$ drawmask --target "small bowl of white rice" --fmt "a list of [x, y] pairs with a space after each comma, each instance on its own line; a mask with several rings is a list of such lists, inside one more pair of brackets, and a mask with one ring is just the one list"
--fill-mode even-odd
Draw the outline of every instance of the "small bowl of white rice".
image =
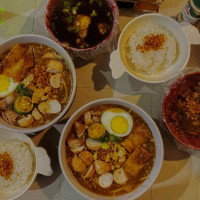
[[0, 128], [0, 200], [12, 200], [20, 196], [31, 186], [35, 179], [38, 173], [48, 176], [52, 175], [52, 170], [50, 164], [50, 159], [47, 154], [46, 150], [40, 147], [35, 147], [33, 143], [29, 137], [24, 134], [17, 133], [8, 131], [4, 129]]
[[185, 33], [179, 24], [173, 19], [167, 16], [153, 13], [154, 14], [145, 14], [135, 18], [128, 23], [123, 30], [119, 38], [118, 46], [117, 50], [112, 53], [110, 59], [110, 66], [112, 73], [113, 78], [117, 79], [123, 75], [125, 71], [131, 76], [136, 79], [144, 82], [153, 83], [160, 83], [168, 80], [174, 77], [178, 73], [186, 66], [189, 59], [190, 53], [190, 44], [187, 37]]

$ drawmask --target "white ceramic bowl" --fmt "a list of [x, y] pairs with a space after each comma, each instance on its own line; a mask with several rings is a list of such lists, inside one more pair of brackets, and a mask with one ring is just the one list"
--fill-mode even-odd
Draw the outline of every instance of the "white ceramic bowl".
[[35, 147], [35, 146], [30, 138], [24, 134], [13, 132], [7, 130], [2, 128], [0, 128], [0, 143], [10, 139], [18, 139], [26, 142], [30, 144], [30, 146], [31, 150], [32, 150], [36, 165], [35, 166], [34, 172], [31, 178], [28, 183], [24, 187], [13, 192], [4, 192], [0, 191], [0, 199], [3, 200], [12, 200], [20, 196], [27, 191], [32, 184], [36, 178], [37, 174], [41, 174], [47, 176], [51, 176], [53, 172], [50, 165], [50, 159], [48, 155], [47, 154], [46, 150], [40, 147]]
[[[145, 192], [153, 183], [157, 177], [160, 171], [162, 165], [163, 159], [163, 144], [161, 136], [158, 128], [155, 123], [152, 119], [147, 113], [137, 106], [126, 101], [112, 98], [107, 98], [109, 99], [104, 99], [96, 100], [85, 105], [76, 111], [71, 117], [68, 121], [63, 130], [62, 133], [59, 144], [59, 160], [62, 171], [66, 179], [76, 192], [80, 194], [89, 199], [102, 200], [109, 200], [113, 199], [118, 200], [132, 200], [137, 198]], [[105, 105], [106, 104], [115, 104], [124, 106], [131, 109], [137, 113], [145, 120], [152, 132], [153, 136], [155, 140], [156, 150], [156, 156], [154, 165], [150, 174], [148, 178], [136, 189], [131, 192], [121, 196], [113, 197], [109, 197], [100, 195], [92, 192], [83, 187], [77, 180], [73, 175], [69, 168], [67, 164], [66, 157], [66, 151], [65, 147], [66, 143], [66, 139], [74, 122], [86, 111], [93, 107], [101, 105]]]
[[[190, 53], [190, 44], [187, 37], [185, 33], [182, 29], [179, 23], [173, 19], [167, 16], [159, 14], [145, 14], [135, 18], [128, 23], [123, 30], [119, 38], [118, 44], [118, 48], [111, 54], [110, 61], [110, 66], [112, 73], [113, 78], [117, 79], [123, 75], [126, 72], [131, 76], [136, 79], [144, 82], [153, 83], [160, 83], [168, 80], [172, 78], [178, 74], [186, 65], [189, 59]], [[158, 25], [164, 26], [174, 37], [177, 43], [177, 47], [178, 52], [175, 60], [169, 68], [165, 71], [159, 74], [155, 75], [144, 74], [136, 72], [127, 66], [130, 66], [129, 61], [126, 57], [126, 46], [127, 42], [132, 34], [138, 29], [150, 23]]]
[[54, 119], [48, 123], [41, 126], [36, 127], [32, 128], [23, 128], [15, 126], [12, 125], [8, 123], [0, 117], [0, 126], [9, 130], [22, 133], [31, 133], [35, 132], [40, 131], [52, 125], [58, 121], [66, 112], [69, 108], [73, 100], [75, 94], [76, 88], [76, 74], [74, 65], [68, 53], [58, 44], [52, 40], [48, 38], [39, 35], [29, 34], [25, 34], [27, 35], [22, 35], [14, 37], [1, 44], [0, 49], [0, 55], [10, 48], [19, 43], [38, 43], [46, 45], [53, 48], [55, 50], [63, 56], [67, 62], [72, 74], [72, 87], [70, 97], [68, 102], [66, 106], [58, 116]]

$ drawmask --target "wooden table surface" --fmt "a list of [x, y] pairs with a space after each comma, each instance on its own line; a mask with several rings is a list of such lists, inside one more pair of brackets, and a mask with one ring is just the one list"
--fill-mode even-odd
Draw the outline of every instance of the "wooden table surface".
[[[80, 200], [85, 199], [75, 192], [63, 177], [59, 164], [58, 157], [58, 145], [61, 131], [66, 121], [74, 111], [83, 105], [93, 100], [102, 98], [111, 97], [123, 99], [138, 105], [151, 115], [159, 127], [163, 138], [165, 151], [163, 165], [160, 173], [155, 182], [149, 190], [138, 199], [141, 200], [200, 200], [200, 171], [200, 153], [194, 151], [189, 153], [185, 151], [178, 150], [176, 145], [173, 139], [169, 133], [164, 127], [160, 126], [160, 110], [164, 89], [164, 84], [146, 84], [138, 81], [125, 74], [118, 80], [113, 80], [109, 67], [109, 54], [101, 54], [95, 60], [86, 61], [79, 59], [74, 59], [77, 75], [77, 89], [74, 101], [70, 109], [60, 123], [32, 137], [35, 145], [44, 147], [47, 151], [52, 161], [52, 167], [55, 173], [50, 177], [45, 177], [39, 174], [34, 183], [27, 192], [17, 199], [20, 200]], [[0, 0], [0, 43], [4, 42], [6, 39], [16, 35], [28, 33], [33, 33], [45, 35], [43, 24], [44, 16], [43, 8], [47, 0]], [[161, 7], [159, 12], [168, 16], [175, 17], [182, 9], [188, 0], [165, 0]], [[191, 55], [187, 67], [196, 67], [200, 66], [200, 56], [198, 56], [200, 50], [200, 46], [196, 45], [192, 45]], [[132, 13], [121, 12], [119, 23], [120, 30], [136, 15]]]

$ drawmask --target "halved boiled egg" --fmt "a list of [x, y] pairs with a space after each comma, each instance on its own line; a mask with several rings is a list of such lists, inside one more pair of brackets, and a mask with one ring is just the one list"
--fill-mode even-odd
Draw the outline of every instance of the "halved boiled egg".
[[12, 78], [5, 75], [0, 75], [0, 98], [6, 97], [7, 96], [15, 90], [18, 84], [17, 82], [14, 82]]
[[124, 110], [120, 108], [110, 108], [103, 113], [101, 117], [101, 122], [107, 131], [111, 134], [113, 134], [119, 137], [123, 137], [128, 135], [131, 131], [133, 126], [133, 120], [130, 114]]

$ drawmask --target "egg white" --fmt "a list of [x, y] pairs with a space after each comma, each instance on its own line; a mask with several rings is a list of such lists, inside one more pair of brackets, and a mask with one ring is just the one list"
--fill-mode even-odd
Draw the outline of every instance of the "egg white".
[[11, 77], [8, 79], [10, 79], [10, 83], [7, 89], [8, 90], [6, 90], [2, 92], [0, 92], [0, 98], [6, 97], [7, 96], [13, 92], [16, 88], [18, 84], [16, 81], [15, 83]]
[[[102, 124], [108, 132], [109, 133], [119, 137], [124, 137], [128, 135], [131, 131], [133, 126], [133, 120], [130, 114], [127, 112], [121, 109], [118, 109], [118, 111], [121, 110], [121, 112], [113, 112], [112, 109], [110, 109], [106, 110], [102, 115], [101, 118], [101, 122]], [[128, 130], [123, 134], [119, 134], [114, 131], [113, 130], [111, 127], [111, 122], [114, 117], [117, 117], [115, 116], [120, 116], [124, 117], [127, 121], [128, 125]]]

